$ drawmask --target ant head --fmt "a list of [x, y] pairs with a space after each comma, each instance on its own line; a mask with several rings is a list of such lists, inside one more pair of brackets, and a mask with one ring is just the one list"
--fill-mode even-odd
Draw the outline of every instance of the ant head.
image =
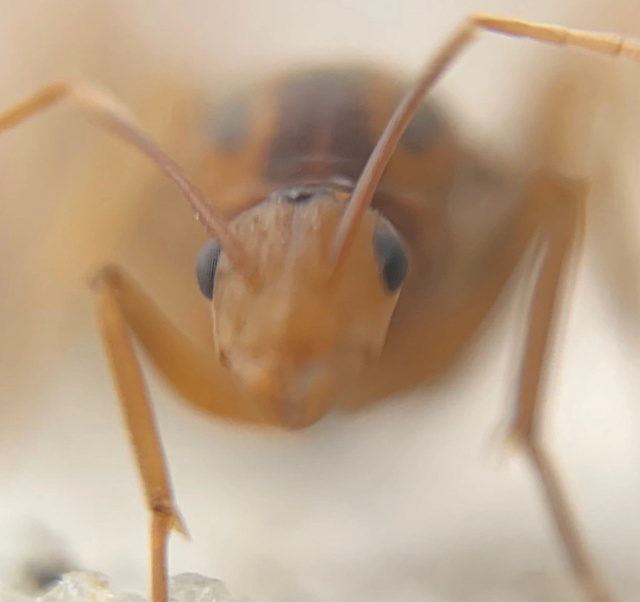
[[253, 267], [249, 277], [239, 272], [215, 242], [208, 243], [200, 253], [197, 272], [202, 292], [212, 300], [213, 324], [218, 352], [238, 382], [272, 418], [291, 427], [304, 426], [320, 418], [336, 403], [338, 391], [347, 391], [364, 364], [380, 354], [408, 265], [407, 251], [403, 240], [388, 221], [374, 211], [367, 211], [356, 227], [349, 251], [338, 264], [331, 258], [336, 229], [344, 213], [344, 202], [331, 189], [305, 188], [280, 192], [236, 217], [229, 225], [233, 236], [242, 243], [247, 259]]

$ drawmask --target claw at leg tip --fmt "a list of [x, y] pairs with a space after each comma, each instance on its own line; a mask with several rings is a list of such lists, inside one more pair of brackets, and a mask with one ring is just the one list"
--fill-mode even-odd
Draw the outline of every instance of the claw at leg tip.
[[185, 522], [182, 516], [179, 513], [175, 512], [174, 513], [172, 521], [171, 528], [177, 532], [186, 539], [190, 540], [191, 537]]

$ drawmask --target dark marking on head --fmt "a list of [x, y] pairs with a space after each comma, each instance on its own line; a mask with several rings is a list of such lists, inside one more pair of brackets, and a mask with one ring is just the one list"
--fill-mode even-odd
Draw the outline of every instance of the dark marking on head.
[[319, 69], [300, 73], [282, 81], [279, 90], [280, 95], [278, 112], [280, 120], [275, 137], [270, 148], [265, 176], [269, 180], [275, 182], [285, 182], [297, 179], [318, 179], [339, 176], [356, 179], [360, 174], [375, 142], [369, 131], [369, 120], [365, 103], [366, 83], [370, 74], [364, 70], [348, 69], [341, 71]]
[[214, 143], [220, 152], [229, 154], [238, 152], [251, 132], [252, 118], [252, 108], [250, 96], [246, 93], [236, 94], [236, 95], [225, 101], [220, 110], [216, 115], [213, 124], [212, 131]]
[[444, 121], [437, 108], [430, 101], [422, 104], [402, 136], [401, 143], [406, 150], [412, 153], [418, 153], [423, 152], [429, 148], [438, 138], [444, 126]]
[[374, 230], [373, 243], [376, 258], [379, 264], [380, 272], [386, 289], [392, 293], [397, 291], [403, 283], [406, 277], [408, 270], [408, 250], [406, 244], [398, 233], [387, 223], [382, 223]]
[[319, 184], [310, 184], [308, 185], [278, 191], [272, 194], [272, 198], [277, 201], [295, 204], [300, 204], [310, 202], [317, 198], [335, 198], [335, 191], [330, 186]]
[[309, 188], [296, 188], [284, 192], [282, 195], [283, 200], [296, 204], [301, 203], [309, 202], [314, 197], [317, 192], [317, 189]]

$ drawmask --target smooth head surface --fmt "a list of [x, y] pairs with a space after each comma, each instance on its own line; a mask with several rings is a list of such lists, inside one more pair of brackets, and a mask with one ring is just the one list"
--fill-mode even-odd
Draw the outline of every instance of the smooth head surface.
[[321, 418], [338, 400], [337, 394], [344, 394], [367, 361], [378, 357], [381, 352], [400, 289], [392, 291], [386, 286], [379, 254], [373, 241], [381, 228], [395, 233], [387, 220], [375, 212], [368, 211], [358, 228], [353, 247], [340, 265], [333, 268], [330, 262], [330, 249], [337, 225], [344, 211], [344, 202], [328, 189], [318, 189], [308, 194], [295, 192], [281, 193], [239, 215], [230, 225], [231, 231], [241, 240], [254, 267], [253, 277], [248, 279], [236, 271], [223, 253], [217, 267], [212, 303], [215, 340], [221, 359], [263, 412], [280, 424], [294, 428], [305, 426]]

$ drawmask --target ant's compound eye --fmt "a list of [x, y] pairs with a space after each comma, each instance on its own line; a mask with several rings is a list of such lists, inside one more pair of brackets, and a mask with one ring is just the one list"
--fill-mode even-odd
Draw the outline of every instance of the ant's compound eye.
[[390, 292], [394, 292], [398, 290], [404, 281], [408, 271], [408, 256], [406, 245], [400, 235], [392, 228], [385, 224], [381, 224], [376, 228], [373, 238], [374, 251], [378, 262], [382, 278], [386, 289]]
[[198, 254], [196, 266], [196, 273], [199, 287], [203, 295], [209, 299], [212, 299], [213, 295], [214, 281], [217, 264], [221, 253], [221, 247], [215, 240], [211, 240], [204, 245]]

